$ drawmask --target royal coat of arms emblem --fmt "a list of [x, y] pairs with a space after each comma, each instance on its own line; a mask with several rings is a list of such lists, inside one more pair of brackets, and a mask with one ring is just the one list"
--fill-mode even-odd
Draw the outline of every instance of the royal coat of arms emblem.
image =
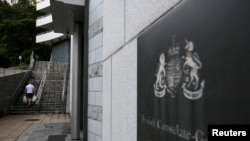
[[184, 56], [180, 57], [180, 50], [181, 48], [179, 43], [175, 43], [175, 42], [174, 38], [172, 44], [168, 49], [168, 62], [166, 62], [165, 55], [163, 51], [160, 53], [158, 66], [155, 73], [156, 79], [154, 86], [154, 92], [155, 96], [161, 98], [165, 96], [166, 94], [170, 94], [173, 98], [176, 96], [177, 92], [176, 87], [177, 89], [177, 86], [181, 85], [183, 90], [183, 95], [187, 98], [191, 100], [195, 100], [201, 98], [203, 94], [203, 90], [205, 85], [205, 81], [203, 79], [201, 82], [200, 77], [198, 71], [202, 68], [202, 64], [197, 53], [195, 52], [194, 51], [194, 43], [191, 41], [185, 40], [185, 44], [186, 43], [184, 48], [185, 52]]

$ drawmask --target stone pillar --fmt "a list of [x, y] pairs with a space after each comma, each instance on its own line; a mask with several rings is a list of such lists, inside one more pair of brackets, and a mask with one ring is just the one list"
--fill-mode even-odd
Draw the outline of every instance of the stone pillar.
[[75, 24], [74, 27], [74, 32], [72, 37], [71, 52], [72, 50], [71, 57], [71, 66], [72, 74], [71, 72], [72, 78], [71, 76], [72, 84], [71, 88], [72, 96], [71, 119], [71, 138], [74, 140], [80, 139], [80, 98], [80, 82], [81, 78], [79, 77], [81, 72], [80, 56], [81, 50], [80, 52], [81, 43], [80, 45], [81, 36], [80, 38], [81, 33], [80, 26], [79, 24]]

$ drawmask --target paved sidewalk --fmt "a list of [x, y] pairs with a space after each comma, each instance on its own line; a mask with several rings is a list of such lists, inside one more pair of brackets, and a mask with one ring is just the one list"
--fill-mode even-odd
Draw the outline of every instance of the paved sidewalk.
[[[28, 132], [28, 129], [32, 129], [32, 131], [35, 131], [45, 127], [52, 128], [61, 128], [63, 133], [64, 132], [65, 132], [63, 127], [65, 127], [70, 128], [69, 124], [70, 122], [70, 118], [68, 114], [32, 114], [30, 115], [10, 115], [2, 117], [0, 117], [0, 141], [16, 141], [20, 137], [19, 141], [20, 140], [22, 139], [24, 141], [24, 137], [28, 140], [30, 139], [28, 139], [31, 135], [24, 134], [26, 132]], [[45, 131], [48, 132], [47, 136], [53, 133], [52, 130], [47, 129], [49, 130]], [[35, 141], [37, 140], [32, 139]]]
[[39, 124], [33, 124], [26, 130], [25, 131], [17, 140], [18, 141], [65, 141], [65, 139], [70, 133], [71, 132], [70, 123], [49, 123], [41, 124], [37, 123]]

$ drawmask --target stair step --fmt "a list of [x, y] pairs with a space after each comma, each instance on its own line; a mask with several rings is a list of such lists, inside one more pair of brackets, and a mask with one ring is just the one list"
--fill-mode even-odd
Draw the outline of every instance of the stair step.
[[58, 103], [41, 103], [40, 102], [39, 107], [57, 107], [55, 106], [59, 107], [64, 106], [62, 104]]
[[[52, 62], [51, 64], [50, 71], [47, 75], [44, 88], [43, 91], [39, 104], [37, 105], [33, 102], [30, 108], [29, 106], [28, 108], [27, 103], [22, 103], [23, 95], [23, 94], [20, 95], [15, 103], [11, 108], [11, 113], [19, 114], [32, 113], [40, 112], [41, 113], [63, 113], [65, 112], [66, 102], [62, 102], [61, 99], [62, 91], [64, 83], [64, 80], [65, 68], [70, 66], [64, 63], [56, 62]], [[38, 89], [41, 82], [42, 76], [43, 78], [44, 71], [47, 67], [49, 62], [45, 61], [36, 61], [34, 67], [32, 71], [31, 77], [32, 77], [34, 81], [33, 85], [35, 86], [36, 90]]]
[[11, 111], [11, 114], [33, 114], [37, 113], [37, 111]]
[[[64, 63], [52, 62], [51, 64], [50, 71], [47, 75], [44, 88], [43, 91], [39, 104], [37, 105], [33, 102], [30, 108], [29, 106], [28, 108], [27, 104], [22, 102], [23, 94], [20, 95], [17, 99], [16, 103], [11, 108], [11, 113], [21, 114], [26, 113], [34, 113], [39, 111], [41, 113], [54, 113], [56, 112], [61, 113], [65, 111], [66, 104], [65, 100], [63, 103], [61, 100], [62, 91], [64, 83], [64, 78], [65, 70], [66, 66], [68, 69], [69, 65]], [[47, 67], [49, 62], [45, 61], [36, 61], [34, 67], [32, 71], [31, 77], [33, 80], [33, 85], [35, 86], [36, 90], [38, 89], [41, 82], [42, 76], [43, 78], [44, 71]]]

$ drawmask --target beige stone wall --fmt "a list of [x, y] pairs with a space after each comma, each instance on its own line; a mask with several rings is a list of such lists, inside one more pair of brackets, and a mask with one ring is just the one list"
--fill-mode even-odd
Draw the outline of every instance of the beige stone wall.
[[102, 141], [102, 120], [103, 108], [102, 104], [103, 96], [103, 0], [90, 0], [89, 3], [89, 28], [88, 32], [89, 40], [89, 52], [88, 85], [88, 141]]
[[102, 122], [103, 126], [103, 141], [137, 141], [137, 37], [155, 23], [157, 22], [180, 2], [182, 0], [104, 0], [103, 11], [103, 77], [103, 118]]

